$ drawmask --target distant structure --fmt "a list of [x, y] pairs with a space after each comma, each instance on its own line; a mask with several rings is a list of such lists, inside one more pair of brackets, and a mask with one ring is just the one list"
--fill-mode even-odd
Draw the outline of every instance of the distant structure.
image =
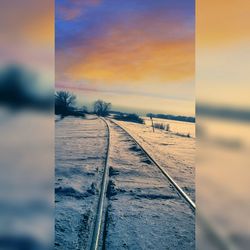
[[151, 118], [151, 123], [153, 132], [155, 132], [154, 127], [153, 118], [152, 114], [149, 114], [150, 120]]

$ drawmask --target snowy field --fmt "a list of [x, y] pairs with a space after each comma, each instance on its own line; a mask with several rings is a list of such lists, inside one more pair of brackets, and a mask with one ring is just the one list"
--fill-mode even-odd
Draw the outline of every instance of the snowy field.
[[[165, 119], [153, 118], [154, 123], [161, 123], [165, 125], [169, 124], [170, 127], [170, 131], [177, 134], [185, 135], [190, 134], [190, 136], [195, 138], [195, 123], [185, 122], [181, 121], [171, 120]], [[147, 126], [151, 126], [151, 119], [147, 117], [142, 117], [145, 122], [145, 123]]]
[[[109, 182], [106, 198], [106, 220], [103, 230], [104, 247], [109, 250], [138, 249], [176, 249], [195, 249], [195, 216], [192, 210], [165, 178], [156, 166], [154, 166], [127, 134], [122, 131], [119, 127], [108, 121], [110, 128]], [[55, 199], [56, 203], [55, 240], [55, 249], [88, 249], [92, 232], [107, 146], [107, 128], [103, 121], [94, 117], [88, 117], [84, 119], [70, 117], [62, 119], [55, 117], [56, 123], [56, 142]], [[143, 125], [126, 122], [119, 122], [130, 131], [162, 165], [171, 173], [173, 178], [194, 198], [194, 138], [189, 138], [176, 135], [172, 132], [157, 130], [153, 133], [149, 125]]]
[[[147, 118], [145, 124], [138, 124], [136, 123], [116, 121], [117, 123], [121, 125], [138, 140], [147, 151], [151, 154], [179, 185], [179, 186], [183, 188], [186, 193], [195, 201], [195, 129], [195, 124], [191, 123], [175, 121], [160, 119], [154, 119], [154, 122], [170, 124], [170, 132], [158, 129], [153, 133], [150, 120]], [[190, 133], [191, 137], [185, 137], [176, 135], [177, 132], [183, 134]]]
[[180, 197], [162, 174], [157, 167], [153, 165], [136, 144], [132, 141], [130, 137], [114, 124], [110, 123], [111, 132], [110, 169], [110, 177], [108, 193], [109, 202], [108, 209], [108, 217], [106, 229], [106, 249], [169, 249], [175, 249], [182, 250], [195, 248], [195, 217], [189, 206]]
[[92, 223], [94, 219], [98, 196], [98, 189], [100, 185], [105, 157], [106, 152], [107, 134], [106, 127], [103, 121], [96, 119], [65, 118], [56, 123], [56, 149], [55, 190], [56, 207], [55, 216], [55, 249], [88, 249]]

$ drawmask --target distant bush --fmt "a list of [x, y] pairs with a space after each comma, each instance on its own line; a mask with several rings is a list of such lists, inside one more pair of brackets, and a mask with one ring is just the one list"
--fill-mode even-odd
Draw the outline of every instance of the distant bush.
[[161, 130], [165, 130], [165, 125], [162, 123], [154, 123], [154, 128], [161, 129]]
[[72, 110], [69, 114], [70, 116], [81, 117], [85, 117], [85, 113], [84, 113], [80, 110]]
[[169, 124], [159, 123], [154, 123], [154, 128], [161, 129], [161, 130], [170, 131], [170, 125]]
[[68, 109], [67, 111], [60, 114], [57, 113], [57, 115], [60, 115], [62, 119], [63, 118], [68, 116], [81, 117], [83, 118], [87, 115], [81, 111], [74, 109]]
[[186, 134], [181, 133], [178, 132], [174, 134], [181, 137], [184, 137], [191, 138], [191, 137], [190, 133]]
[[136, 114], [116, 114], [118, 115], [114, 115], [114, 119], [124, 121], [132, 122], [137, 123], [144, 124], [144, 120], [141, 118]]
[[195, 117], [181, 116], [172, 115], [162, 114], [155, 114], [149, 113], [145, 116], [149, 117], [162, 119], [175, 120], [179, 121], [190, 122], [194, 123], [195, 121]]

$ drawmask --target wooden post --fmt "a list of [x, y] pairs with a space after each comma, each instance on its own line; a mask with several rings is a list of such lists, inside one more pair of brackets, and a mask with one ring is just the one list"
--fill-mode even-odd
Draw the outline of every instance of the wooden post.
[[155, 132], [154, 127], [153, 118], [151, 114], [150, 117], [152, 126], [153, 132]]

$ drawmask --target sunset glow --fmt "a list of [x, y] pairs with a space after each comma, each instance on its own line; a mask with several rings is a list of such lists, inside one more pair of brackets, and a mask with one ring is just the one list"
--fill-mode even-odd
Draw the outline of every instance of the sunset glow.
[[74, 91], [89, 103], [98, 98], [102, 98], [112, 102], [114, 107], [132, 108], [132, 101], [135, 109], [152, 109], [158, 112], [165, 112], [184, 114], [194, 114], [194, 2], [178, 1], [143, 1], [120, 1], [109, 0], [103, 1], [71, 1], [67, 0], [56, 4], [56, 87]]

